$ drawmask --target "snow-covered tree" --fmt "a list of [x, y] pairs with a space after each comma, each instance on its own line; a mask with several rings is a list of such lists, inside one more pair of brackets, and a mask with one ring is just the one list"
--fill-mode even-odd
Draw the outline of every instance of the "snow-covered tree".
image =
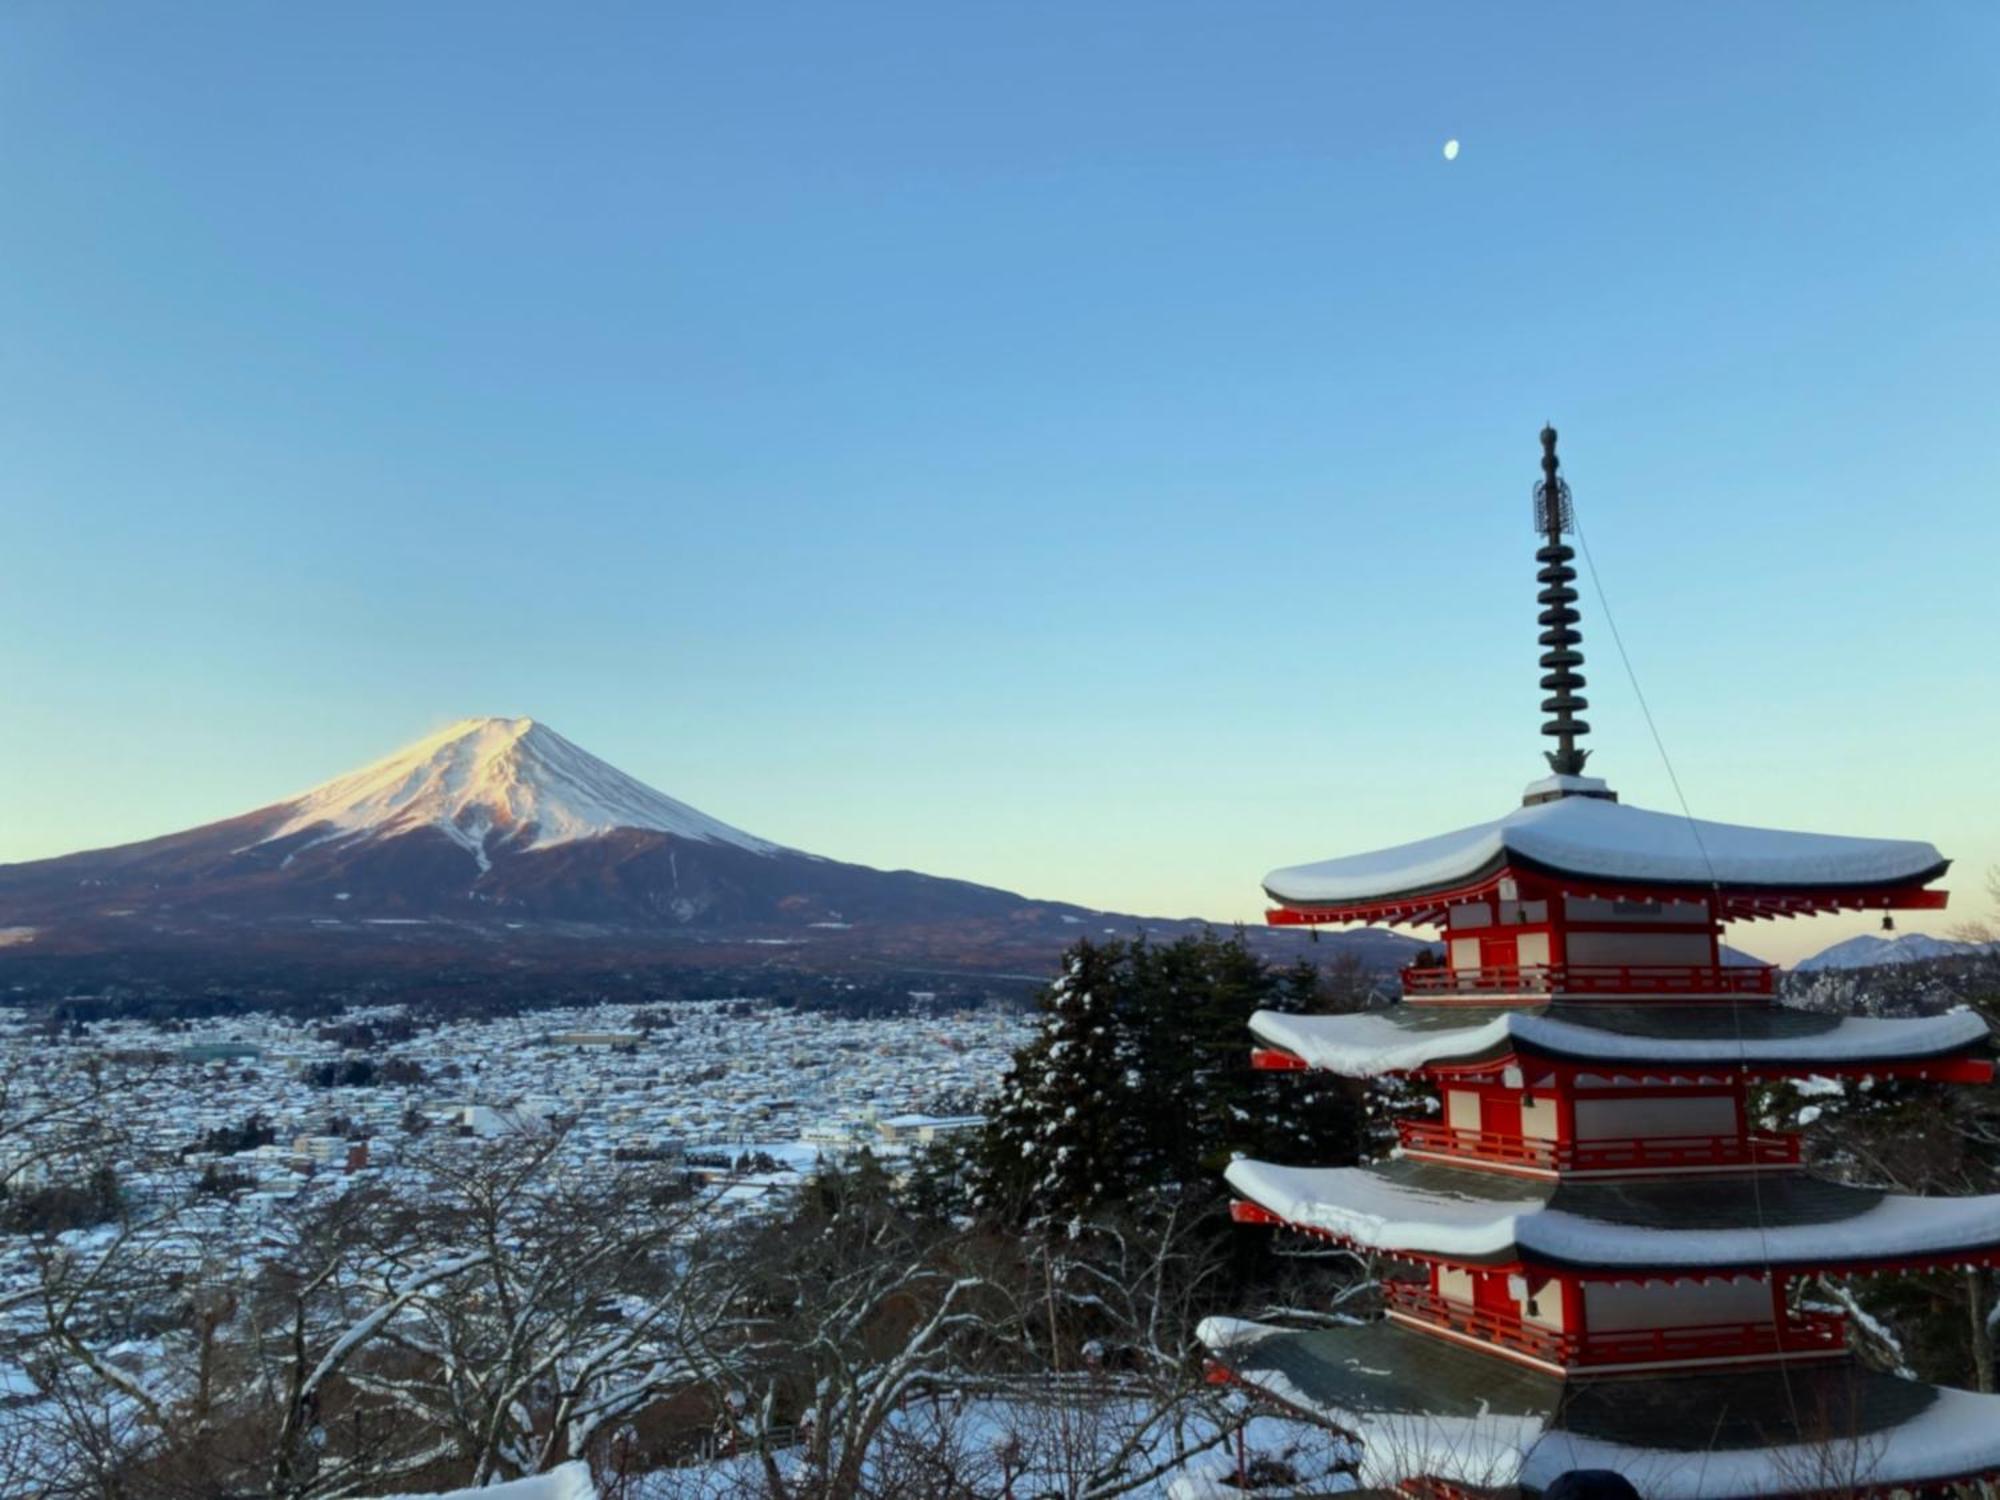
[[837, 1500], [880, 1491], [868, 1485], [895, 1446], [894, 1424], [914, 1394], [959, 1386], [980, 1355], [1011, 1339], [1014, 1309], [993, 1277], [977, 1240], [903, 1212], [881, 1167], [865, 1155], [848, 1170], [825, 1169], [806, 1186], [791, 1218], [748, 1226], [738, 1236], [706, 1246], [690, 1276], [694, 1300], [713, 1315], [679, 1326], [679, 1355], [705, 1386], [727, 1449], [755, 1465], [755, 1491], [775, 1500]]
[[1128, 1195], [1140, 1179], [1144, 1123], [1139, 1112], [1147, 1090], [1141, 1066], [1143, 1042], [1130, 1007], [1129, 944], [1076, 943], [1065, 956], [1061, 973], [1040, 998], [1041, 1024], [1036, 1038], [1017, 1055], [1003, 1082], [980, 1147], [977, 1168], [980, 1201], [997, 1211], [1065, 1221]]
[[1326, 1001], [1314, 969], [1274, 970], [1252, 951], [1241, 935], [1205, 933], [1168, 944], [1081, 942], [1066, 955], [1062, 974], [1041, 998], [1042, 1023], [1034, 1040], [1017, 1054], [1002, 1086], [977, 1158], [980, 1199], [989, 1212], [1065, 1222], [1119, 1203], [1138, 1203], [1150, 1197], [1212, 1199], [1223, 1194], [1222, 1171], [1237, 1154], [1336, 1162], [1352, 1159], [1360, 1135], [1361, 1095], [1351, 1086], [1315, 1074], [1271, 1075], [1252, 1070], [1249, 1018], [1258, 1008], [1316, 1009]]
[[384, 1355], [353, 1370], [350, 1381], [369, 1397], [398, 1403], [410, 1425], [433, 1433], [475, 1485], [546, 1472], [565, 1460], [589, 1456], [600, 1438], [647, 1405], [692, 1384], [695, 1377], [679, 1352], [688, 1322], [702, 1315], [686, 1294], [684, 1242], [696, 1225], [699, 1206], [675, 1194], [669, 1174], [640, 1164], [612, 1178], [581, 1174], [569, 1163], [559, 1133], [514, 1135], [470, 1152], [450, 1141], [416, 1156], [424, 1182], [419, 1230], [425, 1242], [467, 1264], [449, 1287], [408, 1301], [379, 1332]]
[[[1765, 1129], [1804, 1131], [1809, 1162], [1817, 1173], [1851, 1185], [1910, 1193], [1951, 1196], [2000, 1192], [2000, 1099], [1993, 1088], [1865, 1076], [1858, 1079], [1810, 1078], [1762, 1084], [1753, 1090], [1753, 1112]], [[1990, 1391], [1996, 1387], [1996, 1332], [2000, 1332], [2000, 1291], [1990, 1270], [1972, 1267], [1879, 1277], [1824, 1278], [1804, 1295], [1816, 1305], [1847, 1314], [1860, 1352], [1878, 1365], [1908, 1375]], [[1992, 1019], [2000, 1018], [2000, 954], [1987, 953], [1866, 968], [1787, 976], [1786, 1001], [1801, 1008], [1880, 1014], [1934, 1013], [1969, 1003]]]

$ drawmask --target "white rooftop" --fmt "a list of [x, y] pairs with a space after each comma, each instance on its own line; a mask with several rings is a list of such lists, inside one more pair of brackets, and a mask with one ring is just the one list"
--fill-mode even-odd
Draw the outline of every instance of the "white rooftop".
[[[1361, 901], [1448, 889], [1474, 880], [1509, 863], [1524, 863], [1561, 873], [1646, 883], [1794, 888], [1870, 886], [1911, 882], [1941, 873], [1947, 862], [1931, 843], [1802, 833], [1688, 819], [1680, 814], [1650, 811], [1595, 795], [1573, 794], [1516, 808], [1498, 819], [1391, 848], [1275, 870], [1263, 881], [1267, 893], [1281, 902], [1302, 905]], [[1559, 789], [1554, 783], [1578, 778], [1548, 778], [1529, 787], [1530, 795]]]
[[1548, 1192], [1497, 1184], [1475, 1172], [1453, 1172], [1465, 1188], [1427, 1185], [1379, 1168], [1297, 1168], [1238, 1158], [1224, 1174], [1232, 1189], [1292, 1224], [1323, 1230], [1360, 1249], [1476, 1259], [1524, 1252], [1575, 1265], [1645, 1268], [1828, 1263], [1926, 1255], [2000, 1243], [2000, 1194], [1951, 1198], [1851, 1193], [1854, 1211], [1841, 1218], [1814, 1216], [1817, 1222], [1749, 1222], [1729, 1227], [1645, 1224], [1601, 1218], [1556, 1206]]
[[1259, 1040], [1292, 1053], [1311, 1066], [1358, 1079], [1410, 1071], [1436, 1063], [1496, 1054], [1519, 1045], [1560, 1056], [1610, 1063], [1669, 1065], [1779, 1063], [1835, 1065], [1902, 1061], [1938, 1057], [1979, 1043], [1990, 1034], [1986, 1021], [1967, 1008], [1935, 1016], [1902, 1018], [1854, 1017], [1828, 1018], [1820, 1031], [1759, 1034], [1754, 1019], [1735, 1036], [1680, 1036], [1622, 1032], [1534, 1013], [1515, 1011], [1454, 1026], [1409, 1024], [1410, 1010], [1400, 1007], [1392, 1012], [1304, 1015], [1265, 1010], [1254, 1013], [1249, 1027]]

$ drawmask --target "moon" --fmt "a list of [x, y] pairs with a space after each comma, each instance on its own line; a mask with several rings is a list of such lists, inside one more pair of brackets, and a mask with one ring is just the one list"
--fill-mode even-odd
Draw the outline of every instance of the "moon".
[[1443, 155], [1445, 160], [1452, 161], [1456, 159], [1459, 153], [1460, 144], [1457, 138], [1447, 140], [1443, 147]]

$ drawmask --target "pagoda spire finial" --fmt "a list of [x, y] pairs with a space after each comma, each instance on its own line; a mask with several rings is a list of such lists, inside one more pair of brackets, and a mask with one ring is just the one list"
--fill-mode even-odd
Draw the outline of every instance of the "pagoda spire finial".
[[1534, 488], [1535, 527], [1545, 540], [1536, 555], [1539, 562], [1541, 643], [1542, 690], [1551, 695], [1542, 700], [1542, 712], [1555, 716], [1542, 725], [1542, 734], [1556, 738], [1557, 749], [1544, 753], [1553, 772], [1560, 776], [1581, 776], [1589, 751], [1578, 748], [1576, 741], [1589, 731], [1589, 724], [1575, 715], [1589, 705], [1578, 692], [1586, 683], [1578, 670], [1583, 662], [1576, 604], [1574, 550], [1563, 541], [1563, 533], [1575, 529], [1569, 487], [1558, 473], [1557, 430], [1546, 424], [1541, 432], [1543, 478]]

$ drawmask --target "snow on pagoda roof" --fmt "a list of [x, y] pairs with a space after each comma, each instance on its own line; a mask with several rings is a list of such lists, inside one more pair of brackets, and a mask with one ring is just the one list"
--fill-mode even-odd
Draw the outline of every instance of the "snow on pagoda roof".
[[1278, 902], [1302, 905], [1365, 901], [1451, 889], [1508, 866], [1643, 884], [1812, 889], [1921, 883], [1942, 874], [1948, 863], [1931, 843], [1801, 833], [1703, 821], [1631, 806], [1594, 795], [1565, 795], [1519, 807], [1498, 819], [1392, 848], [1276, 870], [1266, 877], [1263, 887]]
[[1310, 1066], [1355, 1078], [1411, 1071], [1433, 1063], [1484, 1060], [1522, 1051], [1579, 1061], [1688, 1065], [1794, 1064], [1821, 1067], [1929, 1059], [1959, 1054], [1986, 1042], [1990, 1028], [1970, 1008], [1915, 1019], [1843, 1017], [1776, 1006], [1582, 1004], [1550, 1006], [1539, 1012], [1475, 1010], [1397, 1005], [1381, 1011], [1334, 1015], [1296, 1015], [1262, 1009], [1251, 1016], [1250, 1029], [1259, 1040], [1294, 1054]]
[[1945, 1389], [1872, 1371], [1846, 1361], [1799, 1366], [1778, 1382], [1769, 1371], [1683, 1374], [1661, 1380], [1565, 1381], [1390, 1323], [1300, 1332], [1224, 1317], [1202, 1322], [1197, 1334], [1237, 1378], [1360, 1439], [1360, 1483], [1387, 1486], [1422, 1475], [1478, 1488], [1541, 1490], [1576, 1468], [1618, 1471], [1652, 1500], [1714, 1500], [1909, 1486], [1990, 1472], [2000, 1465], [2000, 1397]]
[[1225, 1174], [1234, 1190], [1293, 1225], [1324, 1231], [1358, 1248], [1480, 1262], [1510, 1262], [1523, 1258], [1600, 1269], [1718, 1268], [1751, 1265], [1828, 1266], [1984, 1252], [2000, 1245], [2000, 1195], [1932, 1199], [1849, 1187], [1794, 1173], [1606, 1183], [1566, 1182], [1536, 1186], [1525, 1181], [1401, 1160], [1361, 1168], [1293, 1168], [1240, 1158]]

